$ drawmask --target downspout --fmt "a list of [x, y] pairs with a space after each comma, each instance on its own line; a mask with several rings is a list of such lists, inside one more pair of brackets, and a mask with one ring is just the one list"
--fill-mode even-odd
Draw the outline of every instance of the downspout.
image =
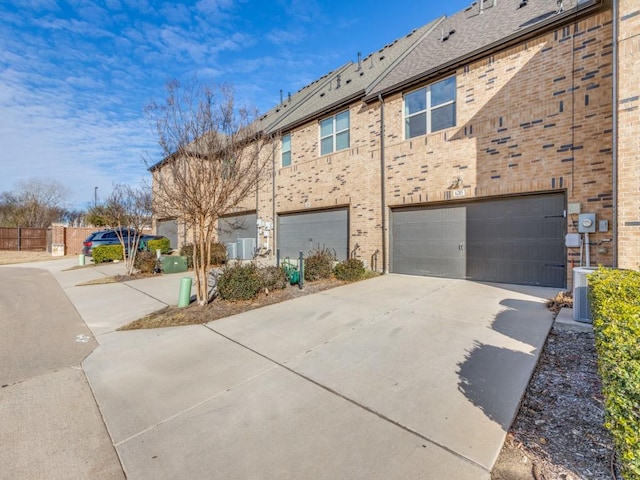
[[386, 222], [386, 189], [385, 166], [385, 148], [384, 115], [384, 101], [381, 94], [379, 94], [378, 99], [380, 103], [380, 150], [381, 196], [381, 201], [382, 245], [382, 260], [383, 274], [388, 274], [387, 261], [386, 234], [387, 229]]
[[276, 176], [276, 145], [275, 140], [272, 136], [272, 228], [270, 233], [272, 237], [271, 240], [273, 246], [270, 257], [271, 259], [276, 252], [276, 208], [275, 204]]
[[618, 267], [618, 116], [618, 97], [619, 93], [618, 78], [619, 73], [618, 68], [619, 57], [618, 38], [619, 33], [618, 0], [613, 0], [613, 8], [612, 12], [613, 18], [613, 39], [612, 43], [613, 67], [612, 78], [613, 76], [612, 101], [612, 194], [612, 204], [613, 209], [612, 216], [612, 227], [613, 243], [612, 247], [613, 265], [614, 269]]
[[[256, 222], [260, 217], [259, 200], [260, 180], [260, 159], [256, 163], [256, 203], [255, 207], [256, 213]], [[256, 230], [255, 245], [254, 252], [252, 252], [252, 258], [256, 258], [257, 254], [260, 250], [260, 229], [256, 224]], [[260, 147], [258, 143], [256, 143], [256, 156], [258, 156], [260, 152]]]

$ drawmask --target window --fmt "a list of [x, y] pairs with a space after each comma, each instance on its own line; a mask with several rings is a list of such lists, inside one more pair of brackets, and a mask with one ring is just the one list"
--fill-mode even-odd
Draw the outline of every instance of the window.
[[349, 111], [347, 110], [320, 122], [320, 133], [321, 155], [325, 155], [343, 149], [349, 148], [350, 144], [350, 120]]
[[287, 134], [282, 137], [281, 148], [281, 166], [286, 167], [291, 165], [291, 135]]
[[404, 95], [405, 139], [408, 139], [454, 126], [456, 122], [456, 80], [454, 76]]

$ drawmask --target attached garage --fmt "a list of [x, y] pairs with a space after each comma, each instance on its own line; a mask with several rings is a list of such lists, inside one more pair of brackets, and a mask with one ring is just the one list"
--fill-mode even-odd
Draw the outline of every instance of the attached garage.
[[391, 271], [397, 273], [470, 279], [480, 281], [547, 286], [564, 288], [566, 281], [566, 250], [564, 244], [566, 229], [564, 193], [503, 198], [441, 207], [404, 208], [393, 210], [391, 216]]
[[170, 242], [170, 246], [173, 250], [178, 248], [178, 221], [175, 219], [166, 219], [164, 220], [158, 220], [156, 226], [156, 234], [168, 238]]
[[224, 217], [219, 219], [218, 224], [218, 241], [223, 244], [234, 243], [240, 238], [251, 238], [256, 239], [257, 233], [257, 217], [256, 212]]
[[338, 260], [345, 260], [348, 256], [348, 241], [349, 235], [348, 208], [282, 215], [278, 215], [277, 234], [277, 247], [280, 251], [281, 258], [289, 257], [297, 259], [301, 250], [305, 256], [311, 251], [321, 248], [326, 248], [335, 252]]

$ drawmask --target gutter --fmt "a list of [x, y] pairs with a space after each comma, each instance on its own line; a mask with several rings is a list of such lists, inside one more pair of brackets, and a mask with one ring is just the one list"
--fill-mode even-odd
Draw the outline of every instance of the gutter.
[[619, 25], [618, 0], [613, 0], [612, 5], [613, 24], [612, 35], [612, 46], [613, 64], [612, 71], [613, 77], [612, 100], [612, 203], [612, 229], [613, 243], [612, 247], [613, 267], [618, 268], [618, 162], [618, 123], [619, 119], [618, 106], [619, 85], [618, 82], [619, 70], [618, 72], [619, 52], [618, 43]]
[[305, 116], [291, 123], [279, 122], [274, 128], [284, 131], [289, 131], [314, 119], [320, 118], [323, 116], [327, 116], [340, 109], [351, 104], [356, 100], [361, 99], [366, 90], [362, 89], [352, 94], [337, 101], [332, 104]]

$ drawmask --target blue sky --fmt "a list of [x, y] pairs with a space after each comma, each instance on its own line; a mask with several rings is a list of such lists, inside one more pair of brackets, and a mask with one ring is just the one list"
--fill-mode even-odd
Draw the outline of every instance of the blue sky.
[[449, 15], [469, 5], [472, 0], [450, 0], [446, 2], [387, 1], [283, 0], [263, 1], [241, 0], [206, 0], [186, 2], [165, 2], [145, 0], [24, 0], [20, 1], [2, 0], [0, 12], [0, 192], [14, 189], [16, 182], [33, 177], [59, 180], [72, 192], [66, 207], [83, 208], [93, 201], [95, 186], [100, 200], [109, 194], [114, 183], [137, 183], [147, 175], [142, 156], [160, 159], [153, 130], [143, 110], [150, 101], [161, 101], [167, 79], [190, 80], [195, 74], [201, 82], [233, 84], [237, 100], [265, 112], [279, 101], [281, 90], [292, 93], [349, 60], [357, 61], [357, 52], [367, 54], [444, 14]]

